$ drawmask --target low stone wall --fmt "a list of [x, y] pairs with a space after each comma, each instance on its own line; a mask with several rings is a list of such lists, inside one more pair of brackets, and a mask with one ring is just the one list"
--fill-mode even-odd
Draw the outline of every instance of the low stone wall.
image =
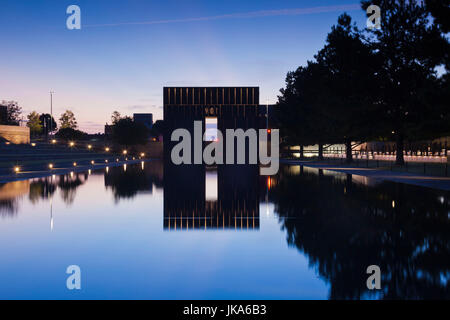
[[16, 126], [0, 125], [0, 137], [1, 137], [14, 144], [29, 144], [30, 142], [30, 129], [27, 127]]

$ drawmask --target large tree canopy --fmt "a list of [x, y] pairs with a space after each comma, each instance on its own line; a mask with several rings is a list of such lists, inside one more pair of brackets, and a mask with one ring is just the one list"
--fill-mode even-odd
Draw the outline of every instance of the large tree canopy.
[[69, 128], [72, 129], [76, 129], [78, 125], [75, 117], [73, 112], [69, 110], [66, 110], [61, 116], [59, 120], [60, 120], [60, 128], [63, 129]]
[[148, 142], [149, 132], [147, 128], [144, 124], [135, 122], [130, 117], [125, 117], [117, 121], [113, 128], [113, 140], [118, 143], [122, 145], [128, 145], [128, 146], [140, 144], [144, 144]]
[[[432, 1], [427, 1], [428, 7], [423, 2], [400, 0], [376, 0], [361, 2], [364, 10], [373, 3], [381, 8], [381, 29], [358, 30], [347, 13], [342, 15], [327, 37], [325, 46], [315, 55], [314, 60], [287, 74], [285, 88], [281, 89], [276, 115], [284, 143], [291, 145], [305, 145], [318, 144], [320, 158], [323, 143], [345, 143], [347, 147], [347, 159], [351, 160], [351, 141], [395, 140], [397, 149], [397, 164], [403, 164], [404, 140], [413, 141], [440, 137], [450, 133], [448, 109], [449, 81], [448, 73], [437, 73], [439, 67], [445, 65], [449, 69], [449, 43], [444, 32], [446, 26], [435, 9], [438, 5]], [[434, 21], [430, 12], [435, 16]]]
[[[423, 134], [424, 123], [437, 122], [441, 119], [435, 116], [439, 113], [440, 104], [436, 105], [431, 97], [436, 94], [436, 90], [439, 86], [437, 79], [436, 67], [444, 62], [444, 57], [441, 48], [446, 46], [447, 41], [437, 26], [429, 22], [429, 13], [422, 2], [412, 1], [375, 0], [362, 2], [363, 10], [373, 3], [381, 8], [381, 30], [373, 29], [369, 31], [373, 48], [380, 60], [381, 64], [378, 75], [380, 79], [379, 86], [376, 91], [380, 104], [379, 112], [384, 115], [382, 122], [385, 126], [385, 133], [394, 132], [397, 146], [397, 164], [403, 164], [404, 139], [419, 139]], [[428, 136], [438, 136], [443, 132], [428, 132]]]

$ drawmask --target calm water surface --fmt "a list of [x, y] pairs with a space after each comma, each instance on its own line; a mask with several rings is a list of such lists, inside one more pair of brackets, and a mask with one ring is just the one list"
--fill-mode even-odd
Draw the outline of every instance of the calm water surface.
[[[366, 178], [297, 166], [283, 166], [276, 177], [261, 177], [252, 169], [184, 172], [178, 169], [171, 171], [160, 162], [148, 162], [144, 164], [9, 183], [0, 185], [0, 298], [77, 299], [341, 299], [391, 299], [450, 298], [450, 198], [448, 192], [387, 182], [377, 182]], [[366, 288], [366, 267], [373, 264], [379, 265], [382, 272], [382, 290], [374, 292]], [[82, 289], [70, 291], [66, 287], [66, 268], [70, 265], [80, 265], [82, 276]]]

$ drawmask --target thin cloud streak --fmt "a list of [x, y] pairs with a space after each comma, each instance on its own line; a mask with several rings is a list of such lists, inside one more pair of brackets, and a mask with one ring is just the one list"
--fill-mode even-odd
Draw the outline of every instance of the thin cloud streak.
[[266, 10], [242, 13], [237, 13], [213, 16], [192, 18], [191, 18], [160, 20], [136, 22], [125, 22], [121, 23], [99, 24], [85, 25], [82, 27], [112, 27], [116, 26], [139, 25], [171, 24], [172, 23], [198, 22], [227, 19], [239, 19], [263, 17], [284, 16], [289, 16], [302, 15], [343, 11], [361, 10], [360, 4], [348, 4], [346, 5], [324, 6], [319, 7], [286, 9], [274, 10]]

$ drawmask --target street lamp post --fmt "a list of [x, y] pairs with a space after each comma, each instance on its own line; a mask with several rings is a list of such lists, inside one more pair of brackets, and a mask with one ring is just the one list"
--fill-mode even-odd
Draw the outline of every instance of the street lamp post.
[[53, 98], [52, 100], [53, 94], [56, 92], [50, 91], [50, 110], [51, 108], [50, 117], [51, 115], [49, 129], [50, 136], [52, 133], [52, 122], [53, 118], [52, 113], [53, 108], [52, 106], [52, 102]]

